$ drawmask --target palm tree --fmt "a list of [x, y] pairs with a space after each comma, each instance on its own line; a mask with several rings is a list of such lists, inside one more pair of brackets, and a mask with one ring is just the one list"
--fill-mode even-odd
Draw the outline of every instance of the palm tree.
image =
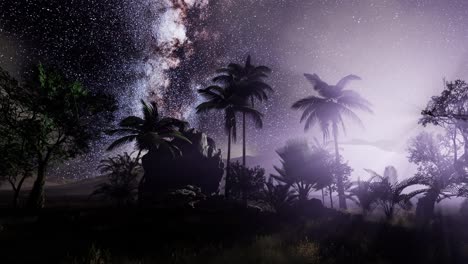
[[207, 100], [196, 107], [197, 113], [201, 113], [213, 110], [224, 111], [224, 124], [225, 130], [228, 135], [228, 143], [226, 171], [225, 196], [229, 198], [231, 178], [230, 175], [231, 141], [232, 139], [235, 143], [237, 137], [236, 120], [236, 112], [242, 112], [251, 116], [254, 120], [257, 127], [262, 127], [262, 114], [245, 103], [245, 100], [233, 92], [233, 87], [229, 86], [222, 87], [214, 85], [203, 89], [199, 89], [198, 92]]
[[[266, 66], [254, 66], [251, 62], [251, 56], [249, 55], [244, 65], [232, 63], [225, 68], [217, 70], [218, 75], [213, 78], [214, 83], [219, 83], [225, 86], [230, 86], [237, 95], [247, 101], [250, 101], [252, 109], [254, 106], [254, 100], [256, 99], [260, 101], [267, 100], [268, 98], [267, 92], [272, 92], [273, 90], [264, 80], [272, 70]], [[242, 165], [246, 167], [246, 117], [247, 113], [242, 112], [243, 124], [243, 154]]]
[[264, 197], [267, 204], [271, 207], [278, 213], [283, 212], [286, 208], [290, 207], [297, 198], [297, 197], [289, 185], [285, 184], [275, 184], [272, 177], [265, 184], [264, 193]]
[[361, 209], [364, 216], [366, 215], [374, 209], [379, 197], [376, 191], [376, 187], [379, 183], [374, 180], [378, 177], [371, 177], [369, 180], [365, 181], [358, 180], [357, 182], [350, 182], [346, 184], [346, 198], [356, 203]]
[[162, 147], [170, 151], [173, 155], [181, 153], [178, 147], [174, 144], [173, 139], [178, 138], [187, 142], [192, 143], [180, 132], [186, 127], [187, 123], [178, 119], [168, 117], [164, 117], [159, 114], [156, 103], [152, 102], [148, 105], [145, 101], [141, 100], [143, 117], [131, 116], [124, 118], [119, 124], [119, 128], [108, 131], [108, 134], [121, 136], [110, 145], [107, 150], [110, 151], [116, 148], [131, 142], [136, 142], [136, 146], [139, 151], [137, 157], [138, 160], [143, 150], [156, 150]]
[[[328, 138], [330, 133], [330, 126], [331, 126], [335, 147], [335, 159], [337, 164], [341, 163], [338, 145], [338, 128], [340, 124], [345, 132], [345, 127], [343, 117], [346, 116], [350, 118], [355, 122], [362, 125], [362, 121], [351, 109], [363, 110], [371, 113], [371, 104], [357, 93], [353, 91], [344, 89], [347, 84], [353, 80], [360, 80], [359, 76], [349, 75], [343, 78], [335, 85], [330, 85], [321, 80], [317, 74], [303, 74], [312, 85], [314, 90], [318, 92], [318, 96], [314, 95], [299, 100], [292, 105], [292, 109], [302, 110], [301, 122], [305, 121], [305, 131], [309, 130], [314, 124], [318, 124], [323, 132], [324, 139]], [[343, 180], [341, 175], [336, 175], [339, 199], [339, 204], [341, 209], [346, 209], [346, 200], [344, 190]]]
[[373, 185], [373, 190], [377, 195], [377, 203], [382, 209], [387, 219], [390, 220], [393, 218], [395, 207], [398, 206], [404, 210], [408, 210], [412, 208], [412, 204], [410, 200], [417, 195], [423, 193], [427, 191], [426, 189], [421, 189], [412, 191], [408, 193], [402, 193], [407, 187], [421, 184], [421, 178], [417, 176], [412, 177], [399, 182], [398, 180], [392, 178], [387, 175], [381, 175], [372, 170], [364, 169], [374, 177], [381, 180]]
[[326, 186], [328, 186], [332, 180], [332, 174], [330, 166], [328, 166], [327, 157], [323, 152], [315, 151], [308, 146], [305, 140], [301, 141], [289, 141], [286, 146], [279, 150], [277, 152], [281, 159], [282, 164], [281, 168], [274, 166], [275, 169], [279, 175], [270, 175], [276, 180], [292, 187], [296, 191], [298, 199], [302, 201], [308, 200], [310, 192], [314, 190], [319, 190]]

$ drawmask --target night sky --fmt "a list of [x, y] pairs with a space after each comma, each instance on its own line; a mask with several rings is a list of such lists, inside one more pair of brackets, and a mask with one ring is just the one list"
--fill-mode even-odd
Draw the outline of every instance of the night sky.
[[[374, 104], [374, 115], [360, 113], [367, 130], [350, 125], [342, 142], [356, 138], [370, 141], [389, 141], [402, 146], [418, 129], [417, 120], [429, 97], [440, 92], [443, 79], [468, 78], [468, 1], [451, 1], [397, 1], [345, 0], [341, 1], [283, 0], [52, 0], [46, 1], [24, 0], [0, 0], [0, 67], [7, 69], [19, 79], [26, 78], [32, 66], [40, 62], [62, 68], [69, 78], [81, 80], [89, 89], [104, 90], [117, 94], [121, 106], [116, 120], [130, 113], [139, 114], [139, 98], [155, 99], [165, 114], [186, 119], [195, 127], [207, 132], [223, 149], [226, 140], [222, 130], [222, 118], [216, 114], [199, 117], [192, 110], [200, 101], [195, 90], [207, 85], [214, 70], [231, 62], [243, 62], [248, 54], [252, 55], [254, 64], [265, 64], [274, 70], [269, 81], [276, 91], [260, 109], [265, 114], [263, 130], [248, 129], [248, 150], [251, 155], [271, 153], [289, 138], [319, 136], [316, 130], [305, 134], [297, 112], [290, 110], [292, 102], [314, 92], [303, 77], [303, 72], [316, 73], [331, 84], [351, 73], [358, 75], [364, 79], [349, 86]], [[86, 164], [101, 159], [102, 152], [109, 140], [105, 139], [95, 145], [91, 154], [82, 160]], [[240, 147], [236, 146], [234, 156], [240, 155]]]

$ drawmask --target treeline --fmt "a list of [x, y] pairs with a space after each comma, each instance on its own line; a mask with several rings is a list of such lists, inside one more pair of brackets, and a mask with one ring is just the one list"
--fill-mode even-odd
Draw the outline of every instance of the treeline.
[[[302, 111], [300, 120], [306, 132], [316, 125], [322, 133], [321, 140], [316, 139], [311, 143], [304, 140], [293, 140], [277, 150], [281, 164], [274, 175], [267, 176], [262, 168], [246, 168], [247, 119], [252, 119], [258, 129], [263, 125], [259, 104], [267, 100], [274, 90], [267, 82], [272, 71], [269, 67], [253, 65], [249, 55], [244, 64], [232, 63], [216, 71], [210, 85], [197, 91], [204, 101], [195, 108], [199, 115], [214, 111], [223, 119], [227, 142], [226, 163], [221, 162], [221, 153], [215, 152], [215, 142], [201, 132], [194, 131], [187, 122], [175, 118], [162, 116], [156, 103], [142, 100], [142, 115], [125, 117], [114, 129], [103, 129], [111, 123], [116, 106], [114, 97], [100, 93], [91, 93], [79, 83], [67, 80], [57, 72], [39, 65], [35, 80], [20, 85], [4, 71], [0, 71], [0, 149], [3, 154], [0, 161], [2, 179], [10, 184], [14, 192], [13, 205], [17, 207], [20, 190], [26, 178], [35, 176], [35, 181], [26, 205], [31, 208], [43, 207], [43, 190], [48, 168], [52, 162], [62, 162], [86, 152], [91, 141], [96, 139], [104, 130], [115, 139], [107, 150], [114, 150], [129, 143], [135, 143], [136, 155], [125, 153], [103, 161], [99, 169], [110, 181], [97, 187], [94, 194], [115, 199], [119, 205], [128, 205], [137, 200], [160, 198], [162, 189], [154, 190], [150, 182], [168, 183], [164, 193], [179, 196], [189, 194], [192, 206], [195, 201], [223, 198], [227, 201], [239, 201], [246, 205], [251, 201], [265, 204], [269, 209], [279, 211], [297, 204], [305, 205], [315, 203], [311, 198], [311, 192], [321, 191], [323, 205], [327, 199], [334, 208], [333, 193], [337, 192], [339, 209], [347, 210], [347, 199], [361, 206], [364, 215], [379, 207], [390, 220], [397, 209], [412, 209], [411, 198], [421, 195], [416, 212], [421, 219], [431, 219], [436, 203], [446, 198], [467, 195], [466, 155], [468, 134], [467, 112], [468, 103], [467, 84], [460, 80], [446, 83], [445, 91], [431, 99], [420, 120], [421, 126], [434, 125], [443, 128], [445, 132], [437, 136], [424, 131], [408, 143], [409, 161], [419, 166], [416, 175], [408, 175], [405, 180], [399, 180], [395, 168], [389, 166], [382, 175], [369, 170], [368, 180], [350, 181], [352, 169], [340, 154], [338, 140], [341, 131], [345, 130], [347, 121], [363, 125], [355, 110], [372, 113], [372, 104], [354, 91], [345, 88], [350, 81], [361, 80], [358, 76], [348, 75], [334, 85], [327, 84], [316, 74], [303, 74], [314, 90], [313, 94], [292, 104], [292, 109]], [[156, 159], [173, 159], [182, 167], [189, 165], [192, 153], [197, 153], [200, 167], [205, 162], [215, 175], [201, 179], [170, 179], [170, 172], [160, 171], [156, 182], [144, 160], [149, 164]], [[240, 125], [243, 149], [241, 163], [231, 164], [231, 146], [238, 138]], [[205, 186], [220, 186], [216, 192], [207, 192]], [[419, 186], [416, 190], [407, 191], [409, 186]]]

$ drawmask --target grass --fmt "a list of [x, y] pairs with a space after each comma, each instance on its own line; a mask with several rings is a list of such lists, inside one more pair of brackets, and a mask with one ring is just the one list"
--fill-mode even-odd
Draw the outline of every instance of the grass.
[[1, 211], [0, 243], [2, 263], [84, 263], [88, 264], [125, 263], [266, 263], [417, 263], [468, 263], [468, 236], [463, 219], [446, 217], [437, 219], [429, 226], [417, 227], [411, 223], [411, 217], [397, 218], [391, 223], [380, 221], [368, 222], [358, 215], [351, 215], [336, 213], [324, 215], [313, 219], [301, 217], [282, 217], [269, 213], [258, 213], [250, 211], [217, 212], [189, 209], [182, 210], [160, 209], [155, 210], [131, 208], [121, 209], [114, 208], [86, 209], [60, 209], [56, 208], [28, 214], [22, 211]]

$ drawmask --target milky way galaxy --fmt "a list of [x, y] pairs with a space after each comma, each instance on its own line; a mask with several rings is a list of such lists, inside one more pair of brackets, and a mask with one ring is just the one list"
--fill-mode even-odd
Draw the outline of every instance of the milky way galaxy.
[[[254, 63], [266, 65], [273, 69], [269, 82], [275, 90], [269, 101], [259, 106], [264, 116], [264, 128], [256, 131], [250, 123], [248, 131], [248, 152], [252, 155], [260, 153], [271, 153], [289, 138], [305, 135], [310, 138], [319, 134], [314, 131], [304, 134], [298, 113], [290, 110], [291, 103], [313, 92], [302, 76], [304, 72], [317, 73], [324, 79], [333, 83], [341, 77], [351, 73], [361, 76], [364, 81], [352, 83], [351, 88], [355, 89], [374, 104], [375, 115], [361, 115], [367, 130], [351, 126], [342, 141], [358, 138], [372, 141], [387, 140], [403, 144], [418, 128], [417, 119], [428, 98], [440, 91], [442, 79], [468, 78], [468, 2], [460, 0], [456, 1], [351, 0], [347, 1], [275, 0], [58, 0], [41, 1], [25, 0], [0, 0], [0, 67], [7, 69], [18, 78], [25, 79], [32, 66], [40, 62], [61, 68], [69, 78], [81, 80], [89, 89], [109, 91], [117, 95], [121, 106], [115, 120], [129, 114], [139, 114], [139, 99], [151, 99], [157, 102], [164, 114], [185, 119], [217, 140], [219, 148], [225, 148], [225, 136], [222, 130], [222, 118], [216, 114], [199, 116], [192, 111], [200, 100], [195, 89], [208, 85], [215, 70], [231, 62], [243, 63], [248, 54], [252, 55]], [[109, 139], [104, 139], [94, 145], [92, 153], [79, 161], [85, 164], [94, 163], [101, 158]], [[234, 156], [239, 156], [239, 144], [234, 146]]]

